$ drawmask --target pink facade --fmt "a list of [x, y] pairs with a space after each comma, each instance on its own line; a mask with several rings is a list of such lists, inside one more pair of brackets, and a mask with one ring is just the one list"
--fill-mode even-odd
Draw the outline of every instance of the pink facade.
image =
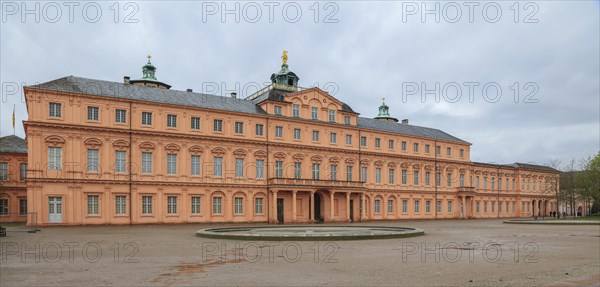
[[[386, 116], [387, 105], [380, 119], [366, 119], [339, 100], [317, 88], [303, 89], [296, 87], [297, 77], [283, 66], [282, 71], [272, 76], [273, 84], [249, 99], [210, 96], [189, 92], [170, 90], [168, 85], [148, 78], [120, 83], [68, 77], [24, 89], [29, 117], [24, 124], [27, 136], [29, 172], [27, 189], [28, 209], [37, 213], [39, 224], [117, 224], [211, 222], [315, 222], [410, 219], [525, 217], [554, 211], [559, 172], [542, 166], [524, 165], [494, 165], [470, 162], [470, 144], [438, 130], [415, 127]], [[287, 76], [289, 86], [277, 82]]]

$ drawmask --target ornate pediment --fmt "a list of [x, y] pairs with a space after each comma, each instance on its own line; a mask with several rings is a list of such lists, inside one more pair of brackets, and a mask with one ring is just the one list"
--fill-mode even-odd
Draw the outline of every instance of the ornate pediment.
[[258, 159], [263, 159], [267, 157], [267, 156], [266, 152], [262, 150], [257, 150], [259, 151], [254, 152], [254, 157]]
[[84, 145], [88, 148], [98, 148], [102, 145], [102, 141], [96, 138], [86, 138], [88, 139], [84, 140]]
[[127, 149], [129, 147], [129, 143], [127, 141], [121, 139], [114, 141], [112, 144], [114, 148], [119, 149]]
[[332, 164], [338, 164], [339, 162], [339, 158], [337, 157], [331, 157], [330, 159], [329, 157], [329, 162]]
[[139, 144], [139, 146], [140, 150], [148, 152], [149, 151], [151, 151], [155, 149], [155, 144], [154, 144], [150, 142], [143, 142]]
[[211, 151], [212, 154], [218, 156], [223, 156], [226, 152], [226, 150], [225, 149], [220, 147], [215, 147], [217, 148], [213, 148]]
[[165, 146], [164, 149], [168, 152], [174, 153], [179, 152], [180, 148], [178, 145], [174, 144], [169, 144]]
[[65, 139], [59, 136], [55, 135], [50, 135], [52, 136], [47, 136], [45, 139], [46, 144], [53, 147], [58, 147], [64, 145], [65, 141]]
[[188, 149], [190, 153], [195, 154], [199, 154], [203, 153], [204, 149], [200, 146], [198, 145], [194, 145], [192, 146]]
[[355, 164], [355, 163], [354, 159], [350, 158], [347, 159], [343, 162], [347, 163], [345, 164], [351, 166]]
[[321, 156], [317, 155], [311, 157], [311, 161], [317, 163], [322, 162], [323, 158]]
[[276, 159], [280, 160], [284, 160], [286, 158], [286, 154], [282, 152], [278, 152], [276, 153], [272, 156]]
[[378, 167], [382, 167], [383, 165], [383, 161], [379, 160], [378, 160], [374, 162], [374, 166]]
[[233, 152], [234, 156], [235, 156], [239, 158], [244, 157], [248, 154], [247, 153], [244, 149], [237, 149]]

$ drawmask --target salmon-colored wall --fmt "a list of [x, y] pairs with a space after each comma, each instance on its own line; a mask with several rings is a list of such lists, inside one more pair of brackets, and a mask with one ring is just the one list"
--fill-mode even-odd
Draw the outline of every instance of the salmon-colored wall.
[[[341, 102], [316, 88], [286, 95], [286, 103], [266, 101], [260, 105], [271, 114], [277, 105], [282, 106], [282, 116], [252, 115], [226, 111], [133, 101], [79, 94], [64, 94], [27, 88], [25, 92], [29, 118], [25, 123], [29, 155], [29, 208], [39, 214], [38, 223], [48, 225], [48, 197], [61, 196], [63, 204], [61, 224], [106, 224], [204, 222], [277, 222], [276, 196], [284, 200], [284, 222], [310, 222], [311, 193], [321, 194], [321, 211], [325, 221], [346, 221], [350, 219], [347, 210], [349, 199], [353, 202], [355, 220], [518, 217], [533, 215], [533, 209], [521, 210], [521, 203], [541, 202], [547, 206], [547, 212], [554, 209], [556, 183], [541, 190], [521, 189], [520, 180], [551, 182], [559, 175], [538, 170], [528, 170], [470, 163], [470, 145], [385, 132], [360, 129], [356, 126], [357, 114], [342, 111]], [[475, 176], [489, 178], [516, 179], [515, 189], [488, 185], [475, 188]], [[122, 149], [131, 159], [132, 173], [115, 173], [115, 153]], [[57, 171], [47, 169], [49, 146], [62, 147], [62, 169]], [[99, 172], [87, 172], [87, 149], [99, 149]], [[152, 152], [152, 174], [141, 174], [141, 152]], [[88, 215], [87, 195], [99, 196], [99, 215]], [[115, 214], [116, 195], [127, 196], [127, 212], [123, 215]], [[201, 159], [201, 176], [191, 176], [191, 155], [199, 155]], [[167, 174], [167, 154], [177, 154], [177, 173], [172, 175]], [[49, 118], [49, 102], [62, 103], [62, 117]], [[223, 177], [213, 177], [214, 156], [223, 157]], [[152, 214], [142, 214], [142, 196], [152, 196], [153, 210]], [[99, 121], [87, 121], [87, 106], [100, 107]], [[201, 196], [201, 214], [191, 214], [191, 196]], [[490, 206], [492, 201], [510, 202], [511, 210], [498, 213], [498, 202], [493, 213]], [[177, 196], [177, 213], [167, 214], [167, 196]], [[212, 199], [222, 196], [222, 214], [212, 214]], [[115, 109], [127, 110], [127, 123], [115, 123]], [[244, 177], [235, 177], [235, 163], [238, 158], [244, 159]], [[264, 178], [256, 179], [256, 160], [265, 160]], [[312, 181], [312, 163], [321, 163], [320, 181]], [[234, 197], [243, 197], [243, 214], [234, 214]], [[141, 125], [141, 112], [152, 112], [152, 126]], [[275, 161], [283, 161], [283, 179], [275, 179]], [[257, 196], [263, 198], [263, 214], [254, 213], [254, 201]], [[294, 180], [294, 162], [302, 164], [302, 180]], [[177, 127], [167, 127], [167, 114], [177, 115]], [[223, 120], [223, 132], [212, 131], [214, 119]], [[190, 123], [191, 117], [200, 117], [200, 130], [192, 130]], [[300, 118], [292, 117], [292, 103], [300, 104]], [[310, 120], [313, 105], [319, 108], [319, 121]], [[488, 210], [476, 212], [476, 202], [488, 202]], [[338, 165], [337, 181], [331, 181], [331, 165]], [[237, 134], [234, 127], [236, 122], [244, 122], [244, 133]], [[352, 181], [346, 182], [346, 166], [353, 166]], [[359, 182], [362, 166], [367, 167], [366, 183]], [[329, 123], [328, 110], [336, 110], [336, 123]], [[435, 171], [442, 174], [440, 187], [435, 187]], [[255, 135], [256, 123], [264, 126], [263, 135]], [[283, 138], [275, 137], [275, 128], [283, 126]], [[375, 173], [376, 168], [381, 168], [381, 180], [377, 184]], [[294, 139], [294, 128], [301, 129], [301, 139]], [[436, 199], [442, 201], [441, 212], [436, 214]], [[319, 131], [319, 141], [312, 141], [313, 130]], [[374, 204], [379, 198], [381, 206], [380, 212], [375, 212]], [[296, 192], [296, 216], [294, 221], [293, 196]], [[407, 200], [408, 211], [402, 212], [402, 200]], [[360, 137], [367, 137], [367, 146], [360, 146]], [[390, 183], [389, 169], [394, 169], [394, 183]], [[329, 142], [332, 131], [337, 135], [336, 143]], [[402, 170], [406, 170], [407, 182], [402, 185]], [[419, 183], [414, 185], [414, 173], [419, 171]], [[388, 213], [388, 199], [393, 200], [393, 210]], [[351, 125], [344, 124], [344, 116], [351, 116]], [[352, 135], [352, 144], [346, 144], [346, 135]], [[451, 187], [447, 186], [447, 173], [451, 173]], [[419, 213], [414, 210], [415, 200], [419, 200]], [[431, 174], [429, 186], [425, 180], [427, 171]], [[413, 152], [414, 142], [419, 144], [419, 152]], [[435, 145], [440, 146], [441, 154], [435, 155]], [[374, 143], [377, 137], [382, 141], [378, 149]], [[393, 150], [388, 147], [388, 140], [394, 140]], [[426, 213], [426, 203], [429, 199], [431, 210]], [[460, 186], [460, 174], [464, 175], [463, 187]], [[449, 146], [452, 151], [449, 157], [445, 152]], [[452, 210], [448, 212], [448, 201], [452, 202]], [[406, 142], [406, 150], [401, 150], [402, 142]], [[464, 201], [464, 211], [460, 212], [460, 204]], [[425, 145], [429, 145], [429, 152], [425, 153]], [[360, 209], [362, 201], [364, 206], [362, 216]]]
[[13, 153], [0, 153], [0, 163], [8, 163], [8, 178], [5, 182], [0, 180], [0, 199], [4, 199], [8, 200], [8, 211], [6, 215], [0, 214], [0, 223], [5, 222], [26, 222], [28, 219], [27, 210], [21, 213], [20, 206], [20, 200], [27, 200], [27, 189], [26, 182], [20, 179], [20, 164], [22, 163], [27, 164], [27, 154]]

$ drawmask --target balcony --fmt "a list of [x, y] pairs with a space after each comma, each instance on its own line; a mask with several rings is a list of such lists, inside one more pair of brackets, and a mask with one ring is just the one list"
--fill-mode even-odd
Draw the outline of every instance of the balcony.
[[365, 187], [364, 183], [359, 181], [352, 181], [330, 180], [320, 180], [306, 179], [284, 178], [271, 178], [269, 181], [270, 185], [281, 186], [307, 187], [310, 188], [321, 188], [325, 189], [336, 188], [345, 188], [364, 189]]
[[458, 191], [459, 195], [464, 195], [468, 196], [475, 195], [475, 187], [464, 186], [462, 187], [458, 187]]

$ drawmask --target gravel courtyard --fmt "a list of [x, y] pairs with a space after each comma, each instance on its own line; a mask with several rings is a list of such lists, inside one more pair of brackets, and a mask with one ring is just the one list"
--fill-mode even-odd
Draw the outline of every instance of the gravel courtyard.
[[218, 240], [195, 237], [195, 231], [212, 225], [174, 225], [47, 227], [35, 234], [27, 233], [24, 227], [8, 226], [8, 237], [0, 238], [0, 286], [266, 286], [303, 286], [308, 285], [343, 286], [600, 286], [600, 226], [515, 225], [503, 224], [501, 220], [443, 220], [439, 221], [406, 221], [372, 222], [361, 225], [407, 226], [425, 229], [425, 236], [409, 238], [359, 241], [279, 242]]

